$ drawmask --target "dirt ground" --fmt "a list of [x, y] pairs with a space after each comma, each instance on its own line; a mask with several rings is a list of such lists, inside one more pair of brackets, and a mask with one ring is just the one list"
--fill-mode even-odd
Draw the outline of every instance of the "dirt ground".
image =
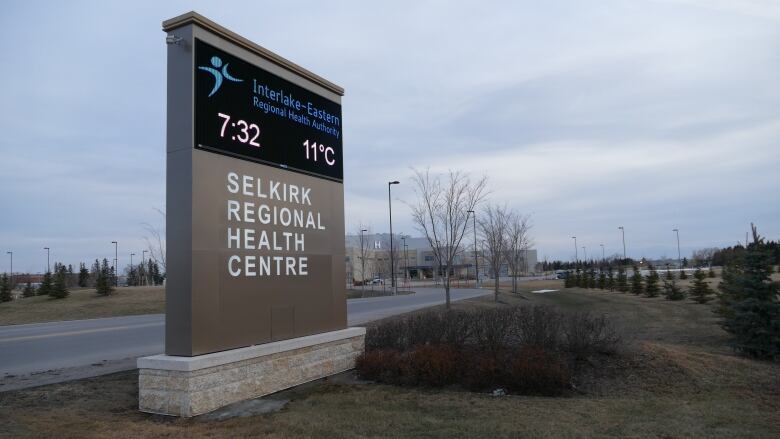
[[[593, 375], [578, 383], [577, 391], [568, 397], [552, 398], [511, 396], [501, 397], [450, 390], [404, 388], [366, 383], [355, 380], [325, 380], [283, 394], [291, 401], [280, 412], [218, 421], [166, 418], [137, 412], [137, 373], [129, 372], [0, 394], [0, 437], [27, 438], [37, 437], [134, 438], [143, 437], [190, 438], [225, 437], [349, 437], [612, 437], [631, 438], [665, 437], [780, 438], [780, 364], [737, 358], [725, 345], [728, 335], [718, 327], [712, 305], [700, 305], [690, 301], [672, 302], [598, 290], [562, 289], [561, 281], [542, 281], [523, 285], [520, 294], [501, 293], [498, 304], [489, 296], [454, 304], [458, 307], [505, 306], [509, 304], [542, 304], [609, 315], [630, 334], [632, 347], [613, 361], [595, 365]], [[540, 289], [561, 289], [554, 293], [536, 294], [529, 291]]]

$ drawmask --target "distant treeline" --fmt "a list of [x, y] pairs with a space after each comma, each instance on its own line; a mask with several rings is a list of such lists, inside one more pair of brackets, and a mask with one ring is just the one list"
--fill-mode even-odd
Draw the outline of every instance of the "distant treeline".
[[[730, 264], [731, 262], [740, 258], [744, 255], [746, 248], [742, 245], [736, 245], [734, 246], [716, 250], [712, 256], [712, 264], [718, 266], [725, 266]], [[773, 255], [775, 265], [780, 265], [780, 241], [769, 241], [765, 243], [764, 248]]]

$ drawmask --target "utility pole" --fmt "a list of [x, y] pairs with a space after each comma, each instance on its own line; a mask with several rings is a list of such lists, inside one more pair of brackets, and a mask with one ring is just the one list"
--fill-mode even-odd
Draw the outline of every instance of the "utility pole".
[[44, 247], [44, 248], [47, 252], [47, 268], [46, 272], [49, 273], [50, 273], [50, 248], [48, 247]]
[[391, 288], [393, 291], [393, 295], [397, 294], [397, 290], [395, 274], [394, 269], [394, 257], [393, 242], [392, 219], [392, 214], [391, 191], [391, 186], [395, 184], [399, 184], [399, 181], [392, 181], [388, 183], [388, 194], [389, 212], [390, 234], [390, 250], [391, 272]]
[[115, 286], [118, 287], [118, 276], [119, 278], [118, 269], [118, 242], [116, 241], [112, 241], [112, 242], [115, 246], [114, 270], [115, 280]]
[[622, 240], [624, 253], [623, 251], [624, 260], [624, 264], [627, 258], [626, 253], [625, 234], [625, 230], [623, 226], [619, 226], [618, 228], [622, 231]]
[[476, 213], [472, 210], [467, 211], [473, 215], [473, 221], [474, 243], [474, 252], [475, 274], [475, 287], [479, 289], [479, 267], [478, 258], [477, 241], [476, 218]]

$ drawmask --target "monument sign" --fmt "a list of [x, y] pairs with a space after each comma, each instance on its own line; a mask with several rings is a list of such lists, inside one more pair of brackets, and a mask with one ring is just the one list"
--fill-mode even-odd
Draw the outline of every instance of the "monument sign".
[[[346, 327], [343, 170], [343, 122], [341, 104], [343, 89], [193, 12], [163, 22], [168, 44], [167, 143], [167, 259], [165, 355], [139, 359], [142, 411], [191, 416], [243, 398], [256, 396], [350, 368], [362, 348], [364, 329]], [[203, 390], [195, 384], [204, 375], [213, 383], [224, 377], [244, 377]], [[184, 390], [164, 385], [161, 376], [174, 383], [183, 378], [190, 385]], [[154, 400], [161, 391], [166, 403]], [[280, 358], [295, 358], [295, 362], [279, 362]]]

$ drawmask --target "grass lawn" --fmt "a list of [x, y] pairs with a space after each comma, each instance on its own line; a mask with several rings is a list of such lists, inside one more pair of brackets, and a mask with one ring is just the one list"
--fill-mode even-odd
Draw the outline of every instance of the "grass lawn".
[[95, 289], [73, 289], [67, 299], [52, 299], [47, 296], [37, 296], [26, 298], [21, 298], [10, 302], [0, 303], [0, 325], [7, 325], [96, 318], [132, 315], [164, 313], [165, 303], [165, 291], [163, 286], [156, 287], [119, 287], [109, 296], [100, 296], [96, 294]]
[[[498, 304], [490, 296], [454, 303], [457, 308], [504, 306], [508, 304], [545, 304], [572, 310], [584, 310], [610, 315], [633, 341], [628, 351], [612, 362], [593, 368], [594, 373], [576, 383], [578, 389], [567, 397], [553, 398], [512, 396], [500, 397], [450, 390], [404, 388], [345, 380], [325, 380], [283, 393], [291, 402], [277, 413], [217, 421], [166, 418], [137, 412], [137, 373], [129, 372], [0, 394], [0, 437], [60, 437], [113, 438], [164, 437], [170, 438], [243, 437], [353, 437], [609, 437], [632, 438], [665, 437], [751, 437], [780, 438], [780, 364], [737, 358], [725, 345], [728, 335], [718, 327], [712, 305], [700, 305], [689, 301], [673, 302], [595, 290], [563, 289], [561, 281], [539, 281], [522, 285], [520, 294], [502, 293]], [[540, 294], [529, 293], [538, 289], [562, 289], [554, 293]]]

